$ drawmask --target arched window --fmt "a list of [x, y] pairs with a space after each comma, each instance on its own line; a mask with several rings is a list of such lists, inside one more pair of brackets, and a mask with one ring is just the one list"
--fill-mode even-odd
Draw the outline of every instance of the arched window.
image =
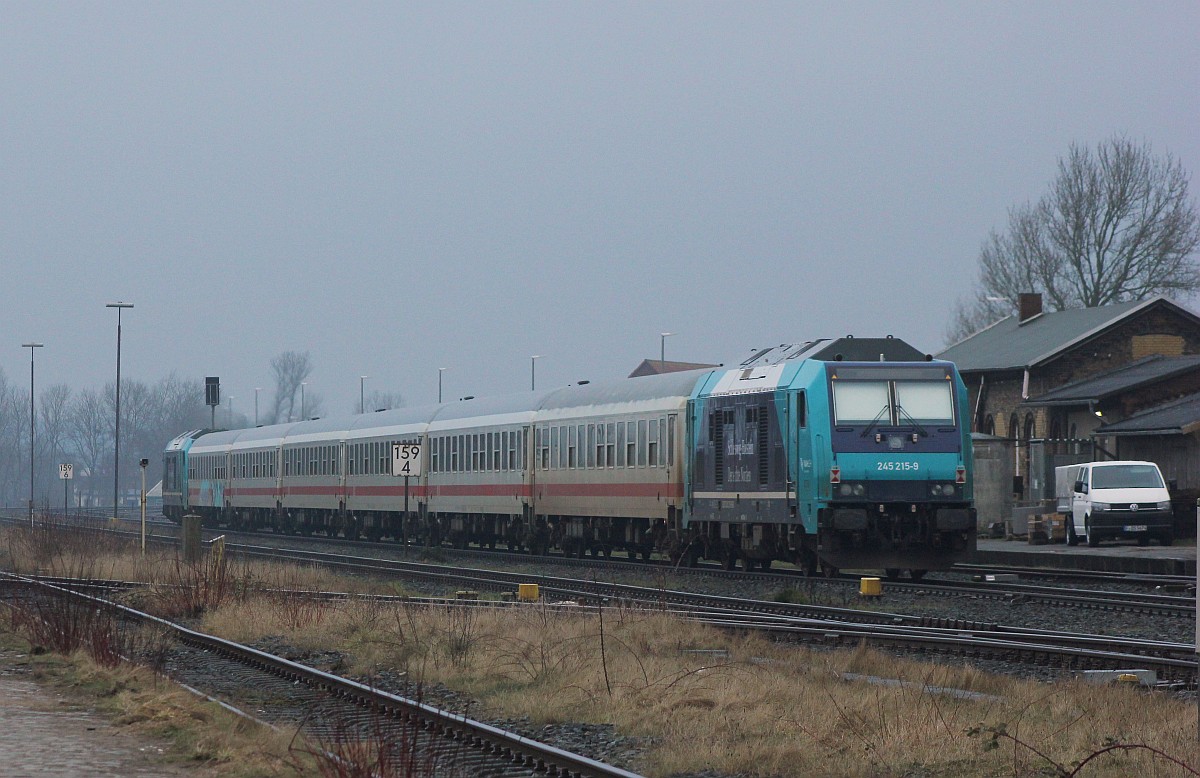
[[1014, 413], [1010, 415], [1008, 430], [1008, 438], [1015, 440], [1018, 438], [1019, 422], [1017, 414]]
[[1035, 420], [1032, 413], [1026, 413], [1023, 436], [1025, 440], [1029, 440], [1033, 439], [1035, 431]]
[[987, 414], [984, 420], [983, 427], [981, 431], [986, 434], [991, 435], [995, 435], [995, 422], [994, 418], [991, 414]]

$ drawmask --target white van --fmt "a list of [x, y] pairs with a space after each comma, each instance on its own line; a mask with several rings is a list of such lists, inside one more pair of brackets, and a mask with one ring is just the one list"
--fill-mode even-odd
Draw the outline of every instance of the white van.
[[[1076, 545], [1082, 537], [1093, 547], [1105, 538], [1136, 538], [1140, 545], [1148, 545], [1150, 538], [1157, 538], [1163, 546], [1173, 543], [1173, 519], [1168, 488], [1156, 463], [1141, 461], [1106, 461], [1085, 463], [1056, 468], [1056, 484], [1059, 495], [1058, 509], [1066, 515], [1066, 537], [1068, 545]], [[1063, 503], [1069, 488], [1069, 505]]]

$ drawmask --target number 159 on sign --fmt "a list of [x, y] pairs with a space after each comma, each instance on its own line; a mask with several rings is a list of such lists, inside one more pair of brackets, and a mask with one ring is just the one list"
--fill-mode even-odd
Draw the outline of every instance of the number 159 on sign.
[[392, 448], [392, 476], [418, 477], [422, 475], [422, 445], [415, 443], [393, 443]]

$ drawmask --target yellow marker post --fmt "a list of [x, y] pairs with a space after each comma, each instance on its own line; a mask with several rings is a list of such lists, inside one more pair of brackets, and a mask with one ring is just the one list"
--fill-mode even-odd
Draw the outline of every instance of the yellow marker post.
[[877, 597], [882, 595], [881, 579], [877, 577], [864, 577], [860, 579], [860, 595], [863, 596]]
[[519, 584], [518, 589], [518, 599], [523, 602], [535, 602], [539, 600], [540, 596], [538, 584]]

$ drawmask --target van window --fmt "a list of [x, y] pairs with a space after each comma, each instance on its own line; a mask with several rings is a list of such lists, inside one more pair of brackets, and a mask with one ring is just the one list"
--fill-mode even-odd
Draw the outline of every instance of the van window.
[[1165, 488], [1159, 470], [1154, 465], [1144, 464], [1112, 465], [1092, 467], [1092, 489], [1133, 488]]

